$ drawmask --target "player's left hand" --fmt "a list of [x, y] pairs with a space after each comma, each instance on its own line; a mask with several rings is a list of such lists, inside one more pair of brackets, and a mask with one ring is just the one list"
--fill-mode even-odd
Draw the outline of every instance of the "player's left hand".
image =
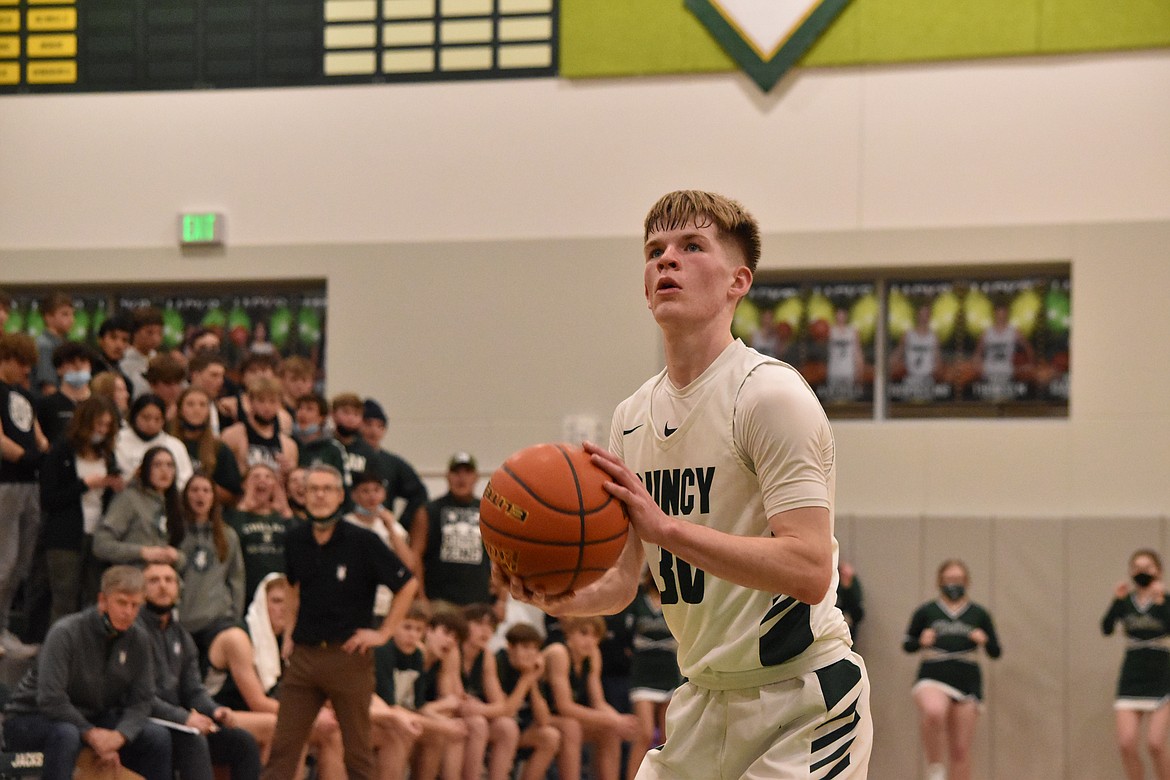
[[385, 640], [379, 632], [372, 629], [359, 629], [341, 646], [343, 651], [350, 654], [357, 653], [365, 653], [384, 644]]
[[968, 638], [977, 645], [982, 646], [986, 645], [988, 640], [988, 636], [984, 630], [980, 628], [975, 628], [968, 634]]
[[584, 450], [591, 455], [592, 462], [608, 474], [612, 481], [606, 484], [607, 491], [626, 506], [629, 518], [640, 540], [654, 544], [661, 544], [666, 529], [672, 520], [664, 514], [639, 479], [619, 457], [605, 449], [587, 441], [582, 443]]
[[507, 573], [492, 561], [491, 570], [491, 580], [495, 587], [506, 592], [516, 600], [531, 604], [551, 614], [556, 614], [551, 610], [555, 610], [557, 606], [569, 601], [574, 597], [575, 591], [568, 591], [553, 595], [547, 593], [540, 589], [531, 589], [522, 578]]

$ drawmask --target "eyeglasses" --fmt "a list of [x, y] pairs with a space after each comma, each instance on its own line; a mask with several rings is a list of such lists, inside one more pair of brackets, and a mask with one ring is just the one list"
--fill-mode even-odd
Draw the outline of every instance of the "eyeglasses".
[[306, 493], [329, 493], [341, 490], [341, 487], [334, 485], [310, 485], [305, 487]]

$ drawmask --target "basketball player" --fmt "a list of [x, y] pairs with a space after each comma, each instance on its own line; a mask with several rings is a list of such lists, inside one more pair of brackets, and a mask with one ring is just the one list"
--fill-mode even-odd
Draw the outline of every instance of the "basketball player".
[[827, 378], [830, 399], [838, 401], [853, 400], [860, 396], [860, 383], [864, 381], [864, 364], [862, 348], [859, 331], [848, 320], [848, 311], [842, 307], [835, 309], [834, 324], [830, 327], [827, 367]]
[[1014, 396], [1014, 389], [1011, 383], [1016, 376], [1015, 355], [1020, 352], [1026, 365], [1030, 365], [1035, 356], [1031, 345], [1010, 322], [1008, 306], [1000, 304], [994, 308], [993, 323], [981, 335], [973, 356], [980, 366], [982, 380], [985, 384], [984, 395], [988, 400], [1003, 400]]
[[530, 600], [553, 613], [585, 615], [619, 611], [634, 598], [644, 558], [662, 595], [663, 613], [679, 644], [677, 659], [686, 681], [676, 692], [667, 714], [667, 744], [645, 756], [637, 778], [865, 778], [872, 744], [868, 680], [861, 658], [852, 652], [845, 622], [834, 605], [837, 547], [833, 534], [833, 501], [836, 476], [834, 442], [824, 413], [811, 389], [791, 366], [768, 358], [732, 338], [730, 327], [736, 304], [749, 291], [760, 252], [759, 226], [740, 204], [710, 192], [682, 191], [665, 195], [645, 219], [644, 288], [648, 306], [663, 333], [667, 367], [619, 406], [612, 421], [611, 452], [588, 443], [587, 450], [613, 480], [606, 488], [627, 506], [633, 530], [617, 565], [596, 583], [571, 595], [552, 597], [527, 589], [519, 578], [509, 582], [514, 597]]
[[907, 395], [906, 400], [916, 400], [923, 401], [931, 399], [934, 385], [942, 367], [941, 351], [938, 338], [931, 326], [931, 307], [927, 304], [922, 304], [917, 308], [915, 326], [904, 333], [897, 347], [894, 358], [895, 363], [900, 363], [906, 373], [902, 383]]

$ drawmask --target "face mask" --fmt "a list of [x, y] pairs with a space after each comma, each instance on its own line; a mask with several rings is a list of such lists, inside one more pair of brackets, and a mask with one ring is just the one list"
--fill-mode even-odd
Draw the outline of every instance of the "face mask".
[[369, 516], [373, 514], [373, 511], [367, 508], [360, 505], [355, 504], [354, 509], [355, 513], [365, 516]]
[[345, 426], [339, 424], [334, 427], [340, 437], [349, 438], [355, 436], [359, 432], [359, 428], [355, 427]]
[[65, 373], [62, 378], [64, 382], [74, 388], [80, 388], [86, 386], [91, 379], [91, 372], [87, 370], [73, 370]]
[[107, 638], [115, 638], [119, 636], [123, 633], [114, 626], [107, 613], [101, 613], [102, 624], [106, 634]]
[[338, 518], [335, 515], [322, 518], [309, 514], [311, 521], [315, 527], [323, 529], [333, 525], [336, 523]]
[[299, 438], [305, 438], [317, 435], [321, 431], [321, 426], [318, 424], [314, 424], [302, 427], [300, 426], [294, 426], [293, 431], [295, 436]]
[[157, 433], [149, 435], [143, 432], [135, 423], [131, 423], [131, 428], [133, 431], [142, 441], [147, 442], [153, 440], [158, 435]]
[[92, 433], [89, 440], [91, 444], [96, 446], [101, 444], [105, 441], [106, 437], [104, 434]]
[[277, 419], [276, 415], [266, 416], [261, 416], [257, 414], [253, 414], [254, 421], [258, 424], [266, 427], [272, 425]]
[[942, 586], [941, 590], [945, 597], [952, 601], [957, 601], [963, 598], [965, 594], [965, 587], [961, 584], [948, 584]]
[[1144, 588], [1150, 585], [1154, 581], [1155, 577], [1147, 572], [1140, 572], [1132, 576], [1132, 578], [1135, 584], [1140, 588]]
[[208, 428], [208, 423], [198, 424], [189, 423], [188, 421], [180, 417], [180, 425], [183, 430], [191, 432], [202, 432]]
[[157, 605], [147, 601], [143, 604], [148, 610], [157, 615], [165, 615], [171, 612], [173, 605], [167, 606]]
[[290, 496], [288, 498], [288, 502], [290, 506], [293, 510], [297, 512], [301, 512], [305, 510], [305, 506], [302, 502], [298, 501]]

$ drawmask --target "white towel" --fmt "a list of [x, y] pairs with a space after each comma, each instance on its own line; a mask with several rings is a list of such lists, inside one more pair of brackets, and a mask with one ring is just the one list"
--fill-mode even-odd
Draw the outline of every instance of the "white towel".
[[282, 666], [279, 640], [272, 628], [267, 608], [266, 587], [269, 582], [284, 575], [276, 571], [265, 576], [256, 589], [245, 618], [254, 648], [254, 662], [256, 670], [265, 692], [270, 691], [280, 678], [282, 671]]

